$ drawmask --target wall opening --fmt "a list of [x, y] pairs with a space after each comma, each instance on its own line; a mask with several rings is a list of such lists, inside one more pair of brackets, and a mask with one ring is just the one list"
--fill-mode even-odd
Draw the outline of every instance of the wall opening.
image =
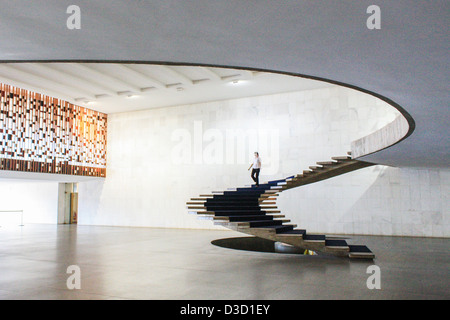
[[78, 183], [59, 183], [58, 202], [58, 224], [78, 224]]

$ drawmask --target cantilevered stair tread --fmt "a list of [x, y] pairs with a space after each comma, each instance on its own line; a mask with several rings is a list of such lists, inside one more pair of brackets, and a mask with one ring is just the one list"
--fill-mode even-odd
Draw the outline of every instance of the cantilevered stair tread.
[[260, 211], [261, 212], [251, 211], [247, 212], [241, 211], [232, 212], [228, 211], [214, 211], [215, 215], [218, 216], [226, 216], [231, 217], [235, 216], [252, 215], [265, 215], [265, 213]]
[[348, 247], [348, 245], [346, 241], [345, 240], [335, 239], [327, 239], [325, 243], [326, 246], [331, 247]]
[[244, 216], [232, 216], [228, 217], [229, 221], [232, 222], [241, 222], [256, 221], [269, 220], [273, 220], [273, 216], [269, 215], [246, 215], [248, 216], [242, 215]]
[[317, 162], [317, 165], [324, 166], [329, 166], [337, 164], [339, 162], [331, 161], [324, 161], [320, 162]]
[[292, 229], [296, 226], [294, 225], [277, 225], [275, 226], [264, 226], [258, 227], [256, 228], [266, 229], [269, 231], [275, 231], [278, 235], [278, 233], [282, 233], [287, 231], [294, 230]]
[[303, 240], [308, 241], [325, 241], [326, 239], [325, 235], [316, 235], [306, 234], [303, 236]]
[[376, 257], [375, 256], [372, 252], [367, 246], [363, 245], [349, 245], [349, 255], [348, 253], [349, 258], [369, 259], [373, 259]]
[[251, 228], [256, 228], [264, 226], [281, 226], [283, 223], [283, 221], [279, 220], [261, 220], [257, 221], [253, 221], [245, 222], [243, 223], [248, 223]]
[[296, 230], [291, 230], [279, 233], [281, 234], [279, 235], [302, 235], [306, 234], [306, 230], [300, 229], [294, 229]]
[[372, 253], [372, 252], [367, 246], [363, 245], [349, 245], [350, 252], [353, 253]]
[[338, 156], [336, 157], [332, 157], [332, 160], [341, 161], [349, 160], [353, 159], [349, 156]]
[[281, 182], [286, 182], [286, 179], [279, 179], [281, 180], [276, 180], [270, 181], [266, 184], [272, 185], [270, 184], [275, 185]]

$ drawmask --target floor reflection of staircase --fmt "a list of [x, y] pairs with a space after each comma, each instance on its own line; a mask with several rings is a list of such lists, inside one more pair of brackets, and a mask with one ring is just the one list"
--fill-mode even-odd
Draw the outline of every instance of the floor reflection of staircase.
[[374, 255], [365, 245], [349, 245], [345, 239], [329, 239], [326, 235], [310, 234], [303, 229], [299, 229], [281, 214], [277, 207], [276, 202], [279, 193], [286, 190], [320, 181], [369, 166], [373, 164], [352, 159], [349, 155], [344, 157], [333, 157], [331, 161], [320, 162], [299, 174], [284, 179], [272, 181], [255, 186], [232, 189], [225, 191], [202, 195], [187, 202], [189, 212], [197, 214], [201, 219], [210, 219], [216, 224], [247, 234], [262, 238], [284, 243], [310, 250], [329, 253], [340, 256], [345, 256], [351, 258], [360, 258], [373, 259]]

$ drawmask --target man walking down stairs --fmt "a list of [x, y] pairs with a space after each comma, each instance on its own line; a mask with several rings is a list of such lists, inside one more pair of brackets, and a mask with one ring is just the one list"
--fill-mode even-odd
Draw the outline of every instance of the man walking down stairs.
[[252, 168], [251, 176], [257, 187], [258, 185], [259, 187], [259, 178], [261, 167], [261, 160], [258, 152], [255, 152], [254, 155], [255, 157], [253, 162], [250, 166], [248, 170], [248, 171]]

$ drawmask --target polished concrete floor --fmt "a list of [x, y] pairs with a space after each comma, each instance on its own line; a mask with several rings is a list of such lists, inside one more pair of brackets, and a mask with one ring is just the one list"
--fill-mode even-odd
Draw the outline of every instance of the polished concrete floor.
[[[449, 239], [436, 239], [389, 237], [353, 237], [347, 242], [366, 244], [376, 253], [377, 259], [373, 261], [356, 261], [324, 255], [312, 256], [241, 251], [213, 246], [210, 242], [215, 239], [243, 236], [231, 231], [216, 231], [80, 226], [27, 225], [23, 227], [0, 228], [0, 299], [218, 299], [243, 299], [446, 299], [450, 299], [450, 276]], [[66, 272], [69, 265], [78, 265], [81, 271], [81, 290], [68, 290], [66, 283], [69, 276]], [[368, 276], [367, 267], [374, 264], [379, 265], [381, 273], [381, 289], [368, 290], [366, 283]]]

